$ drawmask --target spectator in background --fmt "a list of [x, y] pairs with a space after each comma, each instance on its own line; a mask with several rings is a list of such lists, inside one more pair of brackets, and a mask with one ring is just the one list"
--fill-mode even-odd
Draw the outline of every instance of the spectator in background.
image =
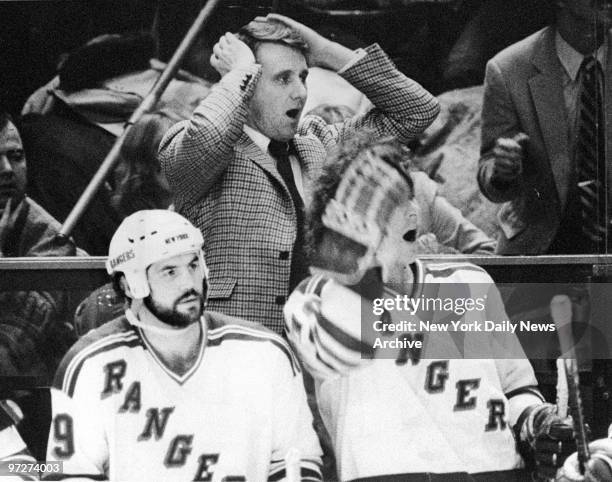
[[612, 79], [612, 52], [608, 31], [612, 23], [612, 11], [608, 2], [585, 0], [558, 0], [555, 23], [515, 44], [495, 56], [487, 65], [482, 116], [482, 143], [477, 180], [484, 195], [493, 202], [504, 203], [498, 215], [502, 231], [498, 246], [499, 254], [541, 254], [606, 253], [609, 222], [604, 213], [605, 201], [612, 193], [606, 186], [605, 165], [612, 164], [612, 135], [605, 138], [611, 127], [605, 125], [612, 112], [612, 82], [603, 82], [603, 78]]
[[8, 114], [0, 110], [0, 257], [44, 256], [71, 256], [76, 254], [76, 247], [70, 243], [62, 245], [55, 242], [55, 237], [60, 228], [59, 223], [40, 206], [26, 195], [27, 177], [27, 168], [25, 152], [19, 132]]
[[172, 194], [167, 181], [161, 170], [157, 157], [158, 149], [162, 138], [166, 131], [179, 119], [171, 113], [158, 112], [144, 115], [132, 127], [121, 149], [121, 160], [115, 171], [115, 188], [111, 198], [111, 204], [118, 213], [122, 219], [134, 212], [145, 209], [166, 209], [172, 205]]
[[[5, 291], [0, 293], [0, 374], [36, 376], [48, 381], [65, 351], [75, 339], [70, 327], [61, 321], [64, 309], [64, 294], [58, 292], [34, 291]], [[76, 256], [76, 247], [70, 242], [63, 244], [55, 240], [60, 228], [59, 223], [41, 207], [26, 195], [27, 175], [26, 157], [18, 130], [8, 114], [0, 111], [0, 257]]]
[[[419, 204], [421, 211], [421, 218], [418, 247], [421, 254], [452, 253], [458, 253], [484, 255], [491, 255], [495, 252], [496, 242], [462, 215], [460, 210], [448, 202], [446, 198], [438, 192], [439, 185], [424, 173], [413, 169], [411, 161], [407, 161], [406, 169], [412, 171], [411, 175], [416, 178], [415, 189], [415, 198]], [[317, 115], [324, 119], [329, 125], [345, 121], [354, 116], [351, 109], [343, 105], [322, 104], [311, 110], [307, 115]], [[406, 159], [412, 159], [410, 151], [406, 149], [407, 154]]]
[[482, 84], [487, 61], [502, 49], [516, 42], [535, 31], [545, 26], [552, 15], [552, 0], [462, 0], [453, 7], [450, 21], [443, 22], [442, 26], [453, 29], [463, 15], [470, 14], [468, 19], [441, 65], [443, 86], [444, 91]]
[[[101, 35], [65, 56], [56, 77], [32, 94], [23, 108], [22, 133], [32, 169], [29, 182], [29, 193], [60, 221], [65, 220], [134, 111], [151, 89], [165, 65], [154, 58], [156, 48], [154, 39], [148, 34]], [[109, 239], [123, 217], [112, 208], [111, 198], [113, 187], [110, 179], [96, 195], [83, 216], [87, 221], [76, 224], [73, 235], [77, 243], [91, 254], [105, 255]], [[208, 83], [182, 70], [169, 84], [156, 107], [185, 120], [209, 91]]]
[[[172, 194], [158, 162], [157, 153], [160, 142], [164, 134], [176, 119], [172, 113], [157, 112], [143, 115], [134, 125], [128, 134], [121, 150], [121, 160], [115, 171], [115, 189], [110, 202], [123, 219], [137, 211], [145, 209], [165, 209], [172, 208]], [[75, 312], [74, 325], [79, 336], [121, 315], [124, 309], [124, 301], [108, 283], [95, 290], [80, 303]]]
[[[225, 313], [258, 321], [278, 333], [283, 333], [282, 308], [291, 289], [308, 273], [302, 250], [303, 205], [308, 196], [307, 181], [317, 174], [328, 149], [348, 134], [364, 127], [374, 128], [381, 134], [393, 134], [408, 142], [430, 124], [438, 113], [437, 101], [418, 84], [400, 73], [377, 45], [356, 52], [324, 38], [309, 28], [286, 17], [272, 14], [265, 18], [257, 18], [242, 29], [237, 36], [230, 33], [221, 36], [210, 62], [223, 76], [189, 121], [179, 124], [168, 133], [160, 147], [162, 165], [176, 196], [177, 209], [192, 221], [204, 234], [211, 273], [210, 307]], [[364, 115], [332, 127], [316, 116], [300, 118], [307, 96], [305, 83], [309, 66], [320, 66], [335, 70], [372, 100], [376, 107]]]

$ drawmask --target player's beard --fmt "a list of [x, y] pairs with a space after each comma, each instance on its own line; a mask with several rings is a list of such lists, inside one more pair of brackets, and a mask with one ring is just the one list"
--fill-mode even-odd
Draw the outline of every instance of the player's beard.
[[[176, 328], [184, 328], [198, 321], [203, 314], [204, 306], [203, 296], [192, 289], [188, 292], [184, 294], [174, 302], [171, 309], [156, 303], [150, 295], [143, 299], [144, 303], [148, 310], [162, 322]], [[199, 302], [197, 309], [184, 313], [178, 311], [178, 306], [182, 300], [193, 296], [197, 297]]]

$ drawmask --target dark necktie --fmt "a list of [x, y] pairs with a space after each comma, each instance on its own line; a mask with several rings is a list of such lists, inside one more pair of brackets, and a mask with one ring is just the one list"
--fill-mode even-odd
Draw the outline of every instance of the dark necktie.
[[270, 154], [277, 162], [277, 169], [289, 191], [295, 208], [296, 216], [296, 237], [293, 248], [293, 254], [291, 260], [291, 270], [289, 288], [289, 293], [293, 291], [297, 284], [309, 275], [308, 266], [303, 248], [304, 242], [303, 230], [304, 228], [304, 205], [296, 185], [291, 167], [290, 159], [290, 155], [297, 155], [292, 142], [284, 142], [271, 140], [268, 149]]
[[605, 133], [602, 96], [602, 74], [599, 62], [594, 57], [590, 56], [584, 59], [580, 69], [582, 84], [578, 107], [579, 111], [578, 132], [576, 146], [576, 159], [578, 174], [578, 188], [580, 197], [582, 216], [582, 230], [588, 243], [592, 245], [592, 253], [605, 253], [607, 245], [607, 181], [605, 161]]

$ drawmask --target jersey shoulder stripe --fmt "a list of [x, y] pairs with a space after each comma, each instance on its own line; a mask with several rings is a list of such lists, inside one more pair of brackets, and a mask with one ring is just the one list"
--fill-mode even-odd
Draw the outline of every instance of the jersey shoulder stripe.
[[247, 322], [247, 324], [242, 323], [238, 324], [229, 324], [215, 328], [209, 331], [207, 345], [210, 346], [220, 346], [226, 340], [233, 340], [253, 342], [267, 342], [282, 352], [287, 358], [292, 369], [294, 375], [301, 372], [300, 365], [293, 351], [286, 341], [279, 336], [262, 326]]
[[321, 275], [314, 275], [304, 279], [298, 285], [294, 291], [304, 294], [314, 294], [321, 297], [321, 293], [324, 286], [330, 279], [325, 277]]
[[61, 390], [72, 397], [78, 376], [85, 362], [99, 354], [121, 347], [144, 347], [142, 340], [123, 315], [122, 316], [91, 331], [84, 336], [71, 348], [62, 361], [56, 373], [53, 384], [54, 388]]
[[348, 350], [351, 351], [370, 355], [373, 354], [373, 348], [366, 343], [350, 335], [332, 322], [320, 312], [315, 312], [317, 323], [321, 329], [328, 333], [331, 337]]

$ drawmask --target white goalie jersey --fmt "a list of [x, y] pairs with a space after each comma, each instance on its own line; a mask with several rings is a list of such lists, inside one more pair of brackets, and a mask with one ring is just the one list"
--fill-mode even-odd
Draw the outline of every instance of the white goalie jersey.
[[[449, 350], [449, 357], [432, 357], [432, 343], [446, 343], [444, 336], [423, 337], [423, 347], [402, 358], [379, 358], [371, 343], [361, 336], [363, 313], [372, 312], [372, 303], [350, 289], [326, 278], [314, 276], [301, 283], [291, 295], [285, 307], [287, 334], [306, 367], [315, 376], [317, 401], [322, 418], [332, 438], [341, 481], [393, 474], [444, 474], [467, 473], [471, 474], [506, 471], [523, 468], [523, 460], [517, 451], [513, 428], [524, 408], [542, 402], [531, 365], [527, 359], [463, 359]], [[467, 263], [440, 263], [417, 261], [415, 283], [417, 291], [429, 283], [462, 283], [468, 286], [488, 286], [489, 292], [484, 309], [473, 316], [491, 320], [506, 314], [499, 293], [486, 271]], [[406, 313], [390, 312], [392, 322], [397, 320]], [[383, 298], [395, 298], [397, 294], [384, 289]], [[373, 359], [362, 356], [369, 349]]]
[[64, 477], [79, 475], [99, 480], [136, 481], [248, 481], [281, 480], [287, 476], [285, 458], [292, 453], [298, 459], [293, 468], [302, 481], [320, 481], [320, 448], [312, 426], [312, 417], [306, 401], [300, 367], [290, 347], [279, 337], [264, 328], [207, 311], [208, 335], [194, 366], [181, 377], [171, 371], [158, 358], [139, 328], [131, 325], [124, 316], [91, 332], [78, 342], [64, 359], [56, 375], [52, 397], [53, 417], [46, 458], [63, 461]]

